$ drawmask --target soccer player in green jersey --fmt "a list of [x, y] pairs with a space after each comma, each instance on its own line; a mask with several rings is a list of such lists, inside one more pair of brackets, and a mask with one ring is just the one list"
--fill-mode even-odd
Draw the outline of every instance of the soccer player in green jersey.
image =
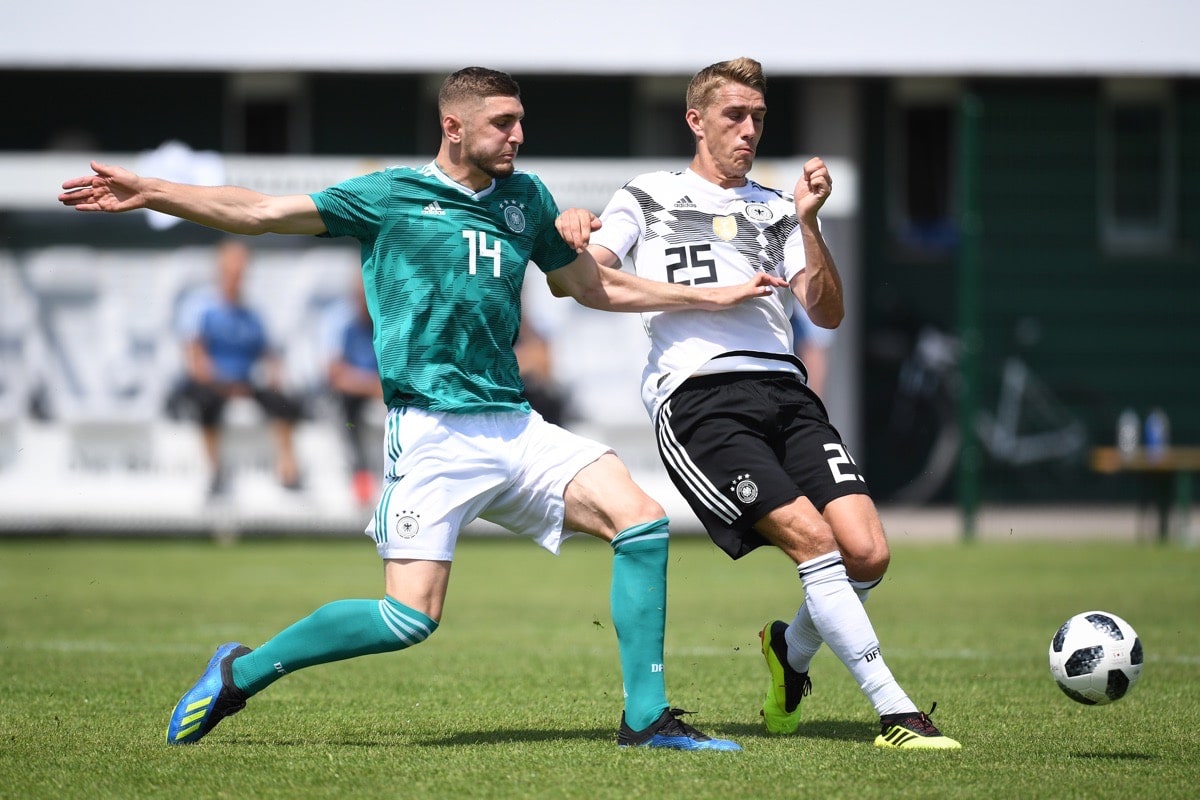
[[493, 521], [555, 552], [569, 532], [582, 531], [610, 543], [614, 552], [610, 606], [618, 641], [626, 702], [617, 736], [619, 745], [686, 749], [739, 750], [733, 741], [708, 737], [681, 720], [666, 698], [662, 656], [668, 527], [662, 507], [639, 488], [612, 450], [546, 422], [525, 401], [513, 347], [520, 325], [520, 289], [528, 262], [535, 262], [558, 292], [598, 309], [635, 312], [692, 307], [719, 309], [771, 294], [783, 282], [762, 273], [739, 285], [705, 289], [653, 282], [599, 267], [588, 253], [570, 248], [554, 229], [558, 208], [539, 178], [513, 169], [523, 137], [523, 109], [517, 83], [505, 73], [472, 66], [448, 76], [439, 95], [441, 143], [435, 160], [419, 168], [397, 167], [352, 179], [310, 195], [272, 196], [239, 187], [200, 187], [140, 176], [120, 167], [91, 162], [93, 174], [64, 182], [60, 202], [81, 211], [121, 212], [145, 207], [230, 233], [352, 236], [361, 243], [363, 280], [387, 405], [385, 487], [367, 530], [386, 566], [383, 599], [346, 599], [328, 603], [252, 650], [236, 641], [220, 645], [197, 683], [179, 700], [168, 725], [168, 744], [195, 743], [269, 684], [297, 669], [363, 655], [402, 650], [424, 641], [438, 628], [459, 530], [477, 517]]

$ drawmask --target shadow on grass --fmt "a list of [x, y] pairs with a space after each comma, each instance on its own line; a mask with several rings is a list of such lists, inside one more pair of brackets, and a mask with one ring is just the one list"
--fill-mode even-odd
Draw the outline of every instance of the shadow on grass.
[[1118, 752], [1108, 753], [1094, 752], [1085, 752], [1073, 753], [1072, 757], [1077, 758], [1122, 761], [1120, 760], [1137, 761], [1148, 761], [1155, 760], [1159, 757], [1144, 753]]
[[[574, 729], [506, 728], [486, 731], [462, 731], [447, 735], [414, 737], [411, 741], [412, 746], [451, 747], [563, 741], [592, 741], [616, 744], [616, 728], [596, 729]], [[871, 742], [876, 732], [873, 727], [860, 721], [825, 720], [803, 723], [793, 736], [768, 735], [761, 724], [738, 722], [725, 722], [721, 724], [697, 725], [704, 731], [723, 738], [730, 738], [743, 744], [748, 739], [790, 740], [819, 739], [859, 742]], [[380, 747], [393, 745], [386, 736], [380, 738], [346, 735], [321, 739], [320, 744], [350, 747]], [[238, 742], [245, 744], [282, 746], [313, 745], [313, 740], [276, 737], [269, 739], [238, 736]], [[1139, 758], [1134, 754], [1121, 755], [1094, 753], [1076, 755], [1080, 757], [1105, 758]]]
[[616, 740], [616, 730], [587, 729], [583, 730], [501, 729], [488, 731], [465, 731], [442, 736], [433, 736], [404, 734], [376, 731], [359, 735], [351, 731], [340, 735], [316, 737], [256, 737], [239, 735], [226, 740], [225, 744], [280, 746], [308, 746], [313, 744], [347, 747], [394, 747], [398, 738], [402, 739], [410, 746], [426, 746], [501, 745], [515, 743], [562, 741]]
[[[794, 736], [778, 736], [767, 734], [761, 724], [727, 721], [723, 723], [706, 725], [695, 722], [690, 723], [710, 734], [740, 742], [750, 737], [781, 740], [810, 738], [858, 742], [871, 741], [877, 732], [874, 727], [861, 721], [825, 720], [802, 723]], [[616, 741], [616, 730], [600, 729], [583, 730], [505, 729], [479, 732], [461, 732], [446, 736], [420, 740], [419, 744], [442, 746], [493, 744], [505, 744], [515, 742], [529, 742], [581, 740]]]
[[802, 721], [796, 733], [791, 735], [783, 735], [769, 734], [761, 723], [729, 722], [720, 727], [722, 734], [736, 740], [740, 737], [758, 737], [774, 740], [780, 740], [809, 738], [848, 741], [872, 741], [878, 731], [876, 726], [859, 720], [821, 720], [806, 722]]
[[448, 746], [500, 744], [559, 741], [609, 741], [616, 743], [616, 729], [553, 729], [501, 729], [489, 731], [463, 731], [449, 735], [416, 740], [415, 744], [434, 746]]

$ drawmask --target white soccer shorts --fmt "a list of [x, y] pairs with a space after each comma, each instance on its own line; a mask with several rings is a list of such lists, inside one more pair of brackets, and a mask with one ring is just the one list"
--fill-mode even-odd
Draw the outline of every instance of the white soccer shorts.
[[563, 541], [574, 532], [564, 531], [564, 491], [571, 480], [585, 467], [612, 450], [606, 446], [546, 422], [537, 412], [526, 414], [515, 412], [452, 414], [408, 407], [389, 411], [385, 428], [385, 485], [374, 515], [364, 532], [375, 540], [381, 558], [451, 561], [461, 528], [479, 517], [529, 538], [556, 555]]

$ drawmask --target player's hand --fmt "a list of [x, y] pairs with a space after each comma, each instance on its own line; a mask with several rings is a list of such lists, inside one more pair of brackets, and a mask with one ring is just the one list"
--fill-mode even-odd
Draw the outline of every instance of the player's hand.
[[751, 299], [773, 295], [776, 288], [788, 287], [788, 282], [779, 277], [760, 271], [747, 281], [738, 285], [716, 288], [708, 290], [711, 294], [710, 307], [714, 309], [720, 309], [732, 307]]
[[602, 223], [596, 215], [585, 209], [571, 208], [562, 212], [555, 221], [556, 228], [560, 235], [575, 252], [580, 253], [585, 249], [589, 242], [591, 232], [599, 229]]
[[121, 167], [101, 164], [93, 160], [90, 165], [96, 175], [77, 177], [64, 182], [61, 186], [65, 191], [58, 196], [60, 202], [79, 211], [121, 212], [144, 207], [146, 202], [141, 190], [142, 179], [137, 175]]
[[801, 221], [810, 224], [814, 222], [819, 211], [832, 191], [832, 181], [826, 166], [818, 156], [810, 159], [804, 164], [802, 174], [795, 186], [794, 195], [797, 214]]

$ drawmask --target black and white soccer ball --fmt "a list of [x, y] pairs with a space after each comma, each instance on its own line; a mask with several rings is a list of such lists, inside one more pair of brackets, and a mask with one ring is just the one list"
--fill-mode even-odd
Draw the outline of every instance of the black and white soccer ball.
[[1049, 649], [1049, 663], [1052, 676], [1061, 690], [1073, 700], [1088, 705], [1102, 705], [1117, 701], [1126, 695], [1137, 682], [1143, 668], [1143, 652], [1141, 642], [1132, 626], [1119, 616], [1105, 611], [1088, 611], [1071, 617], [1057, 630]]

